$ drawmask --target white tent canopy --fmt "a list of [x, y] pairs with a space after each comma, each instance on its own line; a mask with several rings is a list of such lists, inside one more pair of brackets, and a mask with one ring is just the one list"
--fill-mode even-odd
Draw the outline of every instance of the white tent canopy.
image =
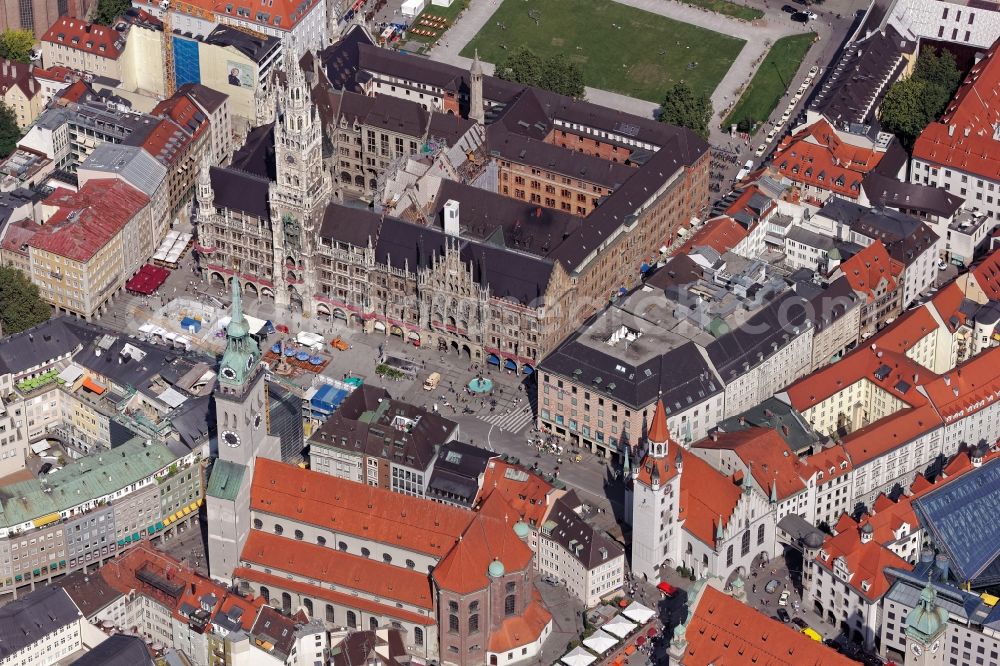
[[561, 662], [567, 666], [588, 666], [596, 661], [596, 657], [583, 648], [579, 646], [561, 658]]
[[611, 634], [620, 638], [626, 637], [636, 628], [636, 624], [631, 622], [619, 615], [617, 615], [602, 626], [603, 630]]
[[602, 630], [597, 630], [589, 637], [582, 642], [589, 649], [598, 654], [602, 654], [608, 651], [618, 643], [619, 639], [614, 637]]
[[640, 624], [644, 624], [657, 614], [655, 612], [637, 601], [633, 601], [623, 612], [624, 615], [630, 619]]

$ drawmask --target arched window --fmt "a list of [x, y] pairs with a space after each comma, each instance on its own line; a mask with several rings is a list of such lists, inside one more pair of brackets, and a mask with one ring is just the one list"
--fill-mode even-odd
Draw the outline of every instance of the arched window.
[[449, 633], [459, 633], [459, 620], [457, 614], [449, 614]]
[[757, 545], [761, 545], [764, 543], [765, 535], [765, 528], [764, 524], [760, 524], [758, 528], [757, 541]]
[[326, 604], [325, 609], [325, 618], [327, 622], [331, 623], [335, 623], [335, 610], [333, 606], [329, 604]]
[[423, 646], [424, 642], [424, 635], [423, 631], [421, 627], [414, 627], [414, 644], [417, 646]]
[[749, 528], [742, 534], [741, 555], [744, 556], [748, 554], [750, 550], [751, 537]]
[[349, 610], [347, 613], [347, 625], [349, 628], [356, 629], [357, 627], [357, 617], [354, 611]]
[[301, 530], [297, 529], [294, 532], [294, 536], [296, 540], [303, 540], [304, 536], [303, 532]]
[[731, 566], [733, 562], [734, 553], [734, 549], [732, 545], [730, 545], [727, 550], [727, 566]]
[[407, 559], [405, 563], [408, 569], [415, 569], [415, 563], [412, 559]]
[[506, 589], [507, 593], [514, 592], [516, 588], [516, 583], [512, 581], [508, 581], [506, 585]]
[[369, 626], [370, 624], [370, 630], [374, 631], [378, 629], [379, 625], [378, 621], [376, 617], [370, 617]]
[[504, 611], [506, 616], [510, 616], [515, 614], [516, 602], [516, 594], [510, 594], [506, 596], [505, 601]]
[[262, 529], [263, 525], [262, 520], [255, 518], [253, 521], [253, 525], [254, 529]]
[[479, 608], [479, 604], [480, 605], [478, 600], [473, 600], [475, 601], [470, 602], [469, 607], [469, 609], [468, 609], [470, 613], [478, 612]]
[[279, 524], [275, 524], [274, 527], [274, 533], [279, 536], [283, 534], [283, 527]]
[[470, 615], [468, 621], [468, 629], [469, 633], [474, 633], [478, 632], [479, 628], [479, 614], [475, 613]]
[[326, 541], [325, 537], [321, 536], [317, 536], [316, 539], [317, 545], [324, 546], [326, 545]]
[[311, 599], [305, 598], [303, 601], [303, 605], [310, 619], [313, 617], [313, 604]]
[[283, 592], [281, 596], [281, 609], [287, 613], [291, 611], [291, 597], [289, 593]]
[[390, 554], [388, 553], [384, 553], [383, 556], [383, 561], [388, 564], [392, 563], [392, 558]]
[[361, 550], [361, 555], [366, 558], [370, 557], [370, 553], [371, 554], [369, 549], [365, 547], [364, 546]]
[[264, 599], [265, 603], [269, 603], [270, 597], [269, 589], [264, 586], [260, 586], [260, 596]]
[[338, 549], [341, 551], [345, 552], [349, 549], [346, 543], [342, 541], [341, 541], [339, 542], [338, 543]]

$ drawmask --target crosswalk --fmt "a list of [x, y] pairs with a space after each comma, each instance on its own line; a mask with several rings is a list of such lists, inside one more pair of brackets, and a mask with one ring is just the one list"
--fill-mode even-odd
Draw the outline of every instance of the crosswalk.
[[510, 413], [488, 413], [484, 415], [479, 415], [480, 419], [505, 431], [511, 433], [518, 433], [523, 430], [532, 422], [533, 418], [531, 410], [524, 410], [523, 408]]

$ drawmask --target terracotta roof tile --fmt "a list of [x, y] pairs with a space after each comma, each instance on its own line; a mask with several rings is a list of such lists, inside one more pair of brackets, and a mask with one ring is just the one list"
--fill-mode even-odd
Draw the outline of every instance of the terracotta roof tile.
[[117, 59], [124, 49], [125, 41], [123, 35], [111, 27], [95, 24], [90, 24], [81, 19], [68, 16], [61, 16], [52, 25], [41, 40], [111, 59]]
[[935, 408], [928, 403], [918, 407], [901, 410], [852, 433], [844, 441], [844, 446], [856, 467], [883, 455], [927, 432], [940, 426], [942, 421]]
[[782, 140], [772, 160], [772, 165], [779, 173], [793, 181], [810, 185], [855, 200], [860, 196], [862, 178], [880, 162], [885, 153], [850, 144], [841, 140], [827, 120], [822, 119]]
[[709, 246], [721, 254], [731, 250], [748, 236], [747, 229], [728, 216], [722, 216], [707, 221], [675, 254], [689, 254], [696, 248], [700, 246]]
[[476, 503], [481, 504], [496, 491], [500, 493], [515, 512], [526, 522], [535, 527], [541, 524], [550, 504], [550, 496], [554, 491], [553, 487], [538, 475], [530, 472], [521, 466], [507, 463], [497, 458], [490, 460], [484, 473], [483, 480]]
[[1000, 347], [992, 347], [959, 365], [952, 371], [944, 374], [923, 387], [947, 424], [975, 413], [993, 404], [1000, 393]]
[[869, 302], [876, 300], [876, 291], [884, 282], [886, 291], [892, 291], [896, 289], [900, 277], [904, 269], [903, 264], [891, 258], [881, 240], [877, 240], [841, 264], [840, 269], [854, 290], [866, 295]]
[[692, 448], [715, 449], [725, 449], [733, 451], [748, 468], [755, 481], [764, 494], [769, 497], [773, 487], [776, 491], [778, 500], [782, 501], [806, 489], [808, 480], [816, 471], [810, 464], [801, 462], [778, 432], [771, 428], [752, 427], [739, 431], [715, 434], [692, 445]]
[[[971, 274], [980, 288], [990, 300], [1000, 300], [1000, 248], [990, 254], [980, 263], [972, 269]], [[1000, 226], [994, 233], [1000, 233]]]
[[866, 543], [862, 543], [859, 527], [838, 532], [837, 536], [827, 537], [820, 554], [816, 558], [816, 563], [832, 573], [835, 560], [844, 557], [848, 571], [853, 574], [848, 584], [859, 595], [871, 602], [879, 600], [888, 590], [892, 581], [886, 573], [886, 569], [895, 568], [910, 571], [913, 566], [874, 539]]
[[174, 11], [208, 19], [224, 16], [229, 16], [242, 22], [289, 31], [316, 7], [320, 0], [275, 0], [270, 5], [260, 5], [244, 0], [180, 0], [171, 7]]
[[759, 666], [848, 666], [857, 663], [819, 642], [815, 641], [789, 626], [772, 619], [707, 584], [694, 609], [685, 633], [687, 645], [681, 661], [686, 666], [734, 666], [748, 664]]
[[430, 610], [434, 607], [428, 574], [338, 551], [334, 548], [298, 541], [252, 529], [240, 557], [241, 564], [303, 576], [331, 584], [338, 589], [352, 589], [372, 594], [378, 597], [393, 600]]
[[489, 651], [499, 653], [506, 652], [536, 640], [553, 617], [544, 606], [537, 590], [532, 590], [532, 600], [522, 615], [509, 618], [503, 621], [499, 628], [490, 634]]
[[251, 490], [251, 510], [284, 517], [388, 544], [405, 544], [407, 548], [432, 556], [443, 557], [449, 552], [473, 519], [474, 514], [462, 509], [365, 485], [266, 459], [259, 459], [256, 464]]
[[670, 441], [670, 434], [667, 422], [665, 408], [662, 399], [658, 399], [647, 434], [647, 439], [651, 442], [663, 443]]

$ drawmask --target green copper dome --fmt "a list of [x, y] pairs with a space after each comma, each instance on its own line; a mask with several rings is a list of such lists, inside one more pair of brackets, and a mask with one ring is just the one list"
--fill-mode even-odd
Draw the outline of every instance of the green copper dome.
[[503, 576], [505, 572], [504, 566], [499, 560], [495, 560], [491, 562], [488, 568], [488, 575], [492, 578], [499, 578]]
[[949, 617], [948, 611], [941, 607], [936, 606], [936, 591], [929, 581], [921, 593], [919, 603], [908, 615], [906, 621], [906, 633], [914, 638], [925, 641], [937, 635], [945, 626]]
[[513, 528], [515, 533], [519, 538], [524, 539], [528, 537], [530, 533], [530, 528], [527, 523], [522, 521], [518, 521]]
[[220, 364], [219, 379], [220, 383], [238, 387], [242, 386], [252, 375], [260, 358], [260, 350], [255, 339], [249, 335], [249, 326], [243, 314], [238, 278], [235, 275], [232, 279], [232, 301], [231, 320], [227, 328], [227, 345]]

